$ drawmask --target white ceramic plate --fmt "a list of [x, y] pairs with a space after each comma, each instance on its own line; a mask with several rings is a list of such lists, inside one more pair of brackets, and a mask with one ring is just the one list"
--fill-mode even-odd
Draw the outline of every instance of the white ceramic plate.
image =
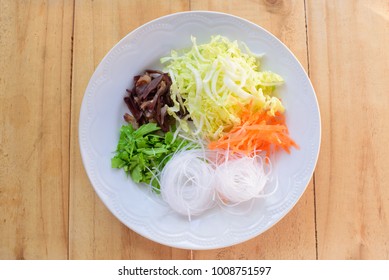
[[[188, 249], [211, 249], [233, 245], [255, 237], [271, 227], [289, 212], [297, 202], [305, 190], [313, 173], [319, 152], [321, 130], [319, 109], [313, 88], [303, 68], [291, 52], [278, 39], [262, 28], [246, 20], [226, 14], [210, 12], [184, 12], [163, 17], [150, 22], [140, 27], [123, 38], [104, 58], [93, 75], [86, 90], [81, 109], [79, 124], [79, 136], [82, 159], [89, 178], [97, 194], [113, 214], [127, 226], [139, 234], [152, 240], [169, 246]], [[291, 136], [300, 146], [300, 150], [293, 150], [291, 155], [280, 153], [274, 163], [274, 171], [279, 177], [279, 187], [275, 195], [264, 199], [257, 199], [246, 209], [244, 204], [237, 214], [215, 208], [198, 217], [193, 217], [191, 222], [174, 212], [156, 195], [152, 195], [146, 187], [134, 184], [124, 172], [110, 167], [110, 160], [115, 151], [119, 136], [119, 130], [123, 122], [123, 114], [129, 111], [123, 101], [126, 89], [132, 86], [132, 77], [147, 69], [162, 69], [158, 58], [169, 54], [172, 49], [180, 49], [191, 46], [190, 35], [196, 36], [198, 44], [208, 42], [211, 36], [218, 34], [245, 42], [253, 52], [265, 54], [262, 68], [274, 71], [285, 79], [285, 84], [278, 90], [286, 108], [287, 120]], [[246, 215], [240, 213], [247, 209]]]

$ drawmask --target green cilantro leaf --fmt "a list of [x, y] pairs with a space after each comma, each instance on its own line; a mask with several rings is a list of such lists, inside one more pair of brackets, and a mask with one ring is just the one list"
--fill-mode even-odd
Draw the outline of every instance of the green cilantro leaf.
[[189, 144], [189, 142], [180, 138], [174, 139], [174, 136], [172, 132], [163, 133], [161, 129], [154, 123], [147, 123], [135, 130], [130, 124], [121, 126], [120, 135], [115, 155], [111, 160], [111, 164], [112, 168], [123, 169], [132, 179], [136, 183], [144, 182], [152, 186], [154, 190], [158, 193], [160, 187], [158, 181], [154, 177], [153, 173], [158, 173], [156, 169], [162, 169], [166, 164], [173, 154], [179, 147], [183, 147]]

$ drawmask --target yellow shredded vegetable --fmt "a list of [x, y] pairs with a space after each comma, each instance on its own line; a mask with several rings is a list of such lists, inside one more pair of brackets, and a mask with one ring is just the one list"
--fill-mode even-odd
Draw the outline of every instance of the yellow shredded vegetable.
[[[178, 121], [178, 127], [191, 136], [197, 135], [209, 140], [214, 140], [240, 123], [240, 113], [242, 106], [251, 102], [253, 110], [265, 110], [273, 115], [278, 112], [282, 113], [284, 108], [280, 100], [273, 94], [275, 87], [283, 83], [283, 79], [279, 75], [269, 71], [260, 71], [260, 56], [252, 53], [245, 44], [229, 40], [222, 36], [214, 36], [209, 43], [198, 45], [195, 37], [191, 37], [192, 45], [190, 50], [180, 53], [176, 51], [172, 51], [170, 56], [162, 58], [161, 62], [166, 64], [166, 70], [172, 79], [171, 94], [174, 106], [168, 108], [168, 113]], [[184, 108], [189, 113], [184, 119], [178, 116], [180, 109]], [[189, 121], [189, 117], [194, 122], [192, 127]]]

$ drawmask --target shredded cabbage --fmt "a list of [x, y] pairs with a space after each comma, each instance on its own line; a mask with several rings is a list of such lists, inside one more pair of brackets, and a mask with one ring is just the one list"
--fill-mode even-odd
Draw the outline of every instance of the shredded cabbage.
[[[265, 110], [273, 116], [276, 112], [283, 112], [284, 108], [280, 100], [274, 95], [274, 89], [283, 83], [282, 77], [270, 71], [260, 71], [260, 56], [251, 52], [245, 44], [230, 40], [222, 36], [212, 37], [210, 43], [197, 45], [196, 38], [192, 36], [192, 48], [180, 54], [176, 51], [172, 51], [170, 56], [161, 58], [161, 63], [167, 63], [165, 71], [169, 73], [172, 80], [171, 97], [174, 105], [166, 109], [178, 122], [178, 127], [191, 136], [200, 136], [206, 139], [213, 140], [218, 139], [224, 132], [228, 132], [233, 126], [240, 123], [239, 114], [243, 106], [251, 102], [254, 110]], [[179, 117], [180, 107], [190, 113], [183, 118]], [[189, 118], [193, 121], [193, 125], [189, 122]], [[243, 52], [239, 46], [243, 47]]]

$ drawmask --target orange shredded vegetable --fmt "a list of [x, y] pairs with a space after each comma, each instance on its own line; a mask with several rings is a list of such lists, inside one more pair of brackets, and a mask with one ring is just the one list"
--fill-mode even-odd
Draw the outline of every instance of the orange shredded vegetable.
[[265, 111], [252, 112], [251, 108], [244, 107], [240, 115], [241, 123], [233, 128], [217, 140], [210, 142], [209, 147], [211, 149], [224, 149], [229, 150], [233, 153], [235, 152], [249, 155], [256, 151], [265, 151], [268, 157], [273, 152], [283, 149], [289, 154], [291, 147], [299, 148], [297, 144], [289, 137], [289, 133], [285, 121], [285, 116], [280, 113], [276, 113], [274, 117], [270, 115]]

